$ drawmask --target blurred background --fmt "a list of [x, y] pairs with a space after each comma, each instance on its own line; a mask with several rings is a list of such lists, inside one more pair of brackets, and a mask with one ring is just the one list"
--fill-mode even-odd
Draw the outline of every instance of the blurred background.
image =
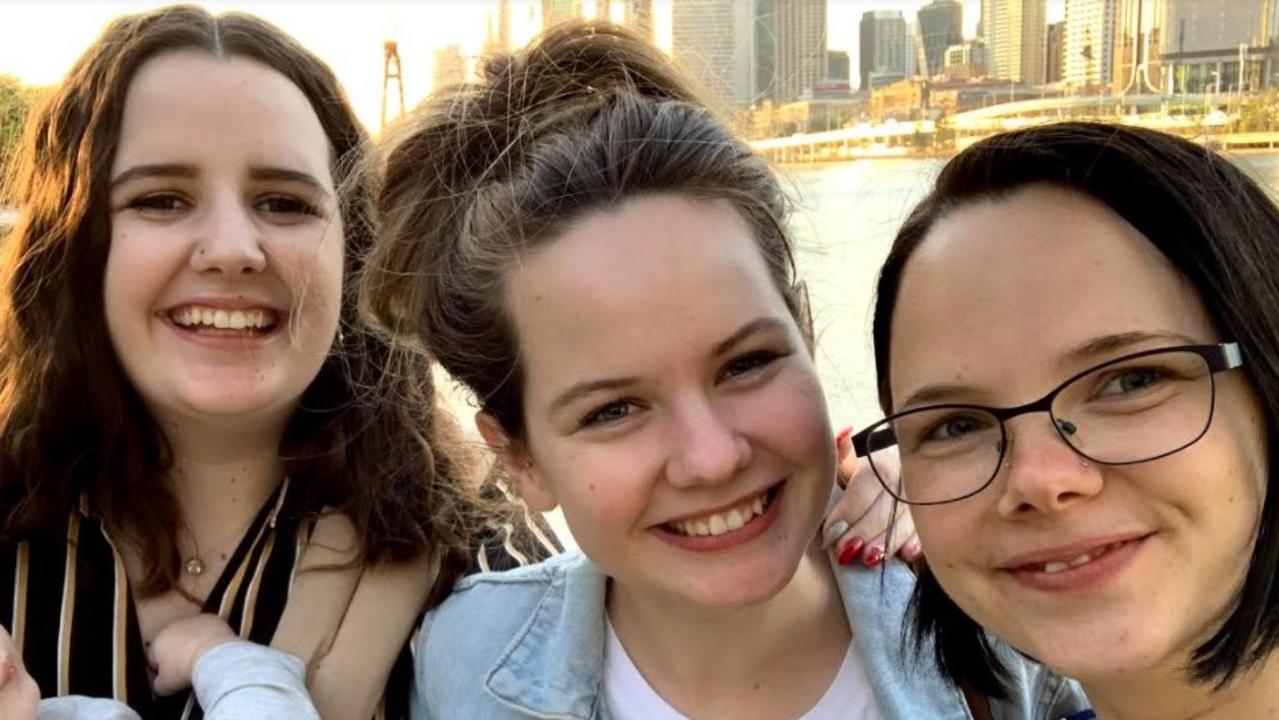
[[[484, 54], [519, 47], [547, 25], [569, 17], [610, 18], [648, 37], [704, 84], [707, 94], [743, 135], [779, 164], [799, 204], [794, 222], [821, 342], [818, 360], [836, 426], [863, 426], [878, 416], [867, 330], [876, 269], [897, 226], [947, 157], [976, 140], [1001, 130], [1066, 118], [1095, 119], [1160, 128], [1225, 151], [1270, 186], [1278, 176], [1279, 0], [549, 0], [420, 0], [412, 2], [240, 2], [199, 2], [213, 11], [244, 10], [282, 26], [333, 66], [366, 126], [375, 134], [438, 87], [468, 80]], [[112, 17], [163, 3], [0, 0], [0, 165], [19, 135], [26, 115]], [[15, 212], [0, 198], [0, 229]], [[453, 399], [468, 416], [464, 396]]]

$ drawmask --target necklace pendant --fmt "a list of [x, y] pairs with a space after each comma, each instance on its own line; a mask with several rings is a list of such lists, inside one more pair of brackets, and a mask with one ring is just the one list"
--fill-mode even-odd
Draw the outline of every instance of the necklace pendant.
[[194, 576], [198, 576], [202, 574], [204, 570], [204, 565], [201, 559], [197, 556], [194, 556], [186, 560], [184, 567], [187, 574]]

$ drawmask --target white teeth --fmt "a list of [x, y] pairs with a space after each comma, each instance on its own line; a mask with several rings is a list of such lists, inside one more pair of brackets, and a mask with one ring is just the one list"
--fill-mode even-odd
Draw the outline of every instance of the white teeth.
[[717, 536], [742, 528], [756, 516], [763, 514], [766, 508], [765, 496], [761, 494], [748, 503], [722, 512], [713, 514], [706, 518], [694, 521], [677, 521], [669, 523], [668, 527], [683, 535], [692, 536]]
[[229, 311], [220, 309], [189, 307], [185, 307], [171, 313], [170, 317], [177, 324], [184, 327], [203, 326], [221, 329], [241, 330], [248, 329], [267, 329], [275, 325], [275, 316], [273, 312], [266, 310]]
[[1066, 561], [1056, 561], [1044, 563], [1041, 571], [1047, 574], [1055, 574], [1073, 568], [1081, 566], [1121, 546], [1124, 542], [1120, 541], [1103, 547], [1095, 551], [1083, 553]]
[[726, 524], [728, 530], [735, 530], [745, 525], [746, 519], [738, 509], [731, 509], [726, 516]]

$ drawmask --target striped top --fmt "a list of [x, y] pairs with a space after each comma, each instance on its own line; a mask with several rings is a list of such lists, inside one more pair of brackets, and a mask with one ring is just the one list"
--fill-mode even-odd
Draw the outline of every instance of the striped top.
[[[195, 720], [204, 716], [190, 689], [170, 697], [154, 697], [149, 685], [147, 660], [133, 598], [123, 562], [104, 523], [83, 504], [69, 519], [65, 538], [31, 539], [0, 549], [0, 621], [10, 632], [44, 698], [72, 694], [115, 699], [149, 719]], [[298, 561], [315, 525], [315, 514], [301, 512], [301, 493], [290, 493], [287, 478], [260, 509], [200, 611], [219, 614], [242, 638], [269, 645], [281, 618]], [[475, 569], [504, 568], [539, 560], [526, 543], [512, 542], [518, 529], [506, 525], [477, 548]], [[393, 667], [377, 719], [400, 720], [408, 717], [408, 697], [414, 675], [408, 640]], [[540, 523], [530, 523], [537, 546], [553, 553], [559, 549]]]

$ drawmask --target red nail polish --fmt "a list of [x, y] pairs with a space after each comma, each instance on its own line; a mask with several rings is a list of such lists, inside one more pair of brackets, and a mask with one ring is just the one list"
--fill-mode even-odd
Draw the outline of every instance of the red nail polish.
[[921, 546], [911, 545], [905, 548], [902, 554], [905, 559], [911, 562], [918, 560], [923, 554]]
[[884, 549], [877, 546], [871, 546], [864, 555], [863, 560], [866, 567], [873, 568], [877, 566], [884, 558]]
[[836, 445], [837, 447], [847, 440], [851, 435], [853, 431], [853, 427], [849, 426], [840, 431], [836, 436]]
[[846, 566], [853, 563], [864, 545], [864, 541], [860, 538], [852, 538], [840, 552], [838, 558], [839, 564]]

